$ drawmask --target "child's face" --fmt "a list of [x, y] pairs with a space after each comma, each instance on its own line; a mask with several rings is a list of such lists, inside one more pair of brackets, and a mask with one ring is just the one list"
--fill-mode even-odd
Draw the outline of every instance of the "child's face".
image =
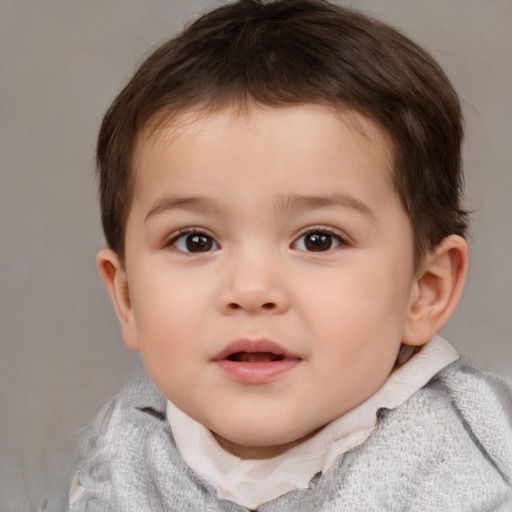
[[247, 115], [225, 111], [203, 119], [188, 119], [178, 137], [172, 125], [140, 143], [135, 160], [136, 186], [126, 231], [126, 275], [130, 298], [124, 335], [127, 345], [141, 352], [150, 375], [162, 392], [187, 414], [207, 426], [227, 449], [242, 457], [272, 457], [363, 402], [378, 390], [393, 368], [401, 342], [414, 289], [413, 244], [410, 224], [391, 183], [391, 156], [386, 140], [373, 124], [353, 113], [348, 123], [322, 107], [304, 106], [276, 109], [253, 107]]

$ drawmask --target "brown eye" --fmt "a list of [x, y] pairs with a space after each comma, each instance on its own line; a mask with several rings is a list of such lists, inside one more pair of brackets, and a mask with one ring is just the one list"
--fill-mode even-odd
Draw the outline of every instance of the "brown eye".
[[213, 240], [209, 237], [205, 235], [199, 234], [192, 235], [188, 235], [186, 238], [186, 246], [189, 252], [205, 252], [211, 250], [213, 244]]
[[170, 245], [179, 251], [187, 253], [202, 253], [219, 249], [218, 245], [213, 238], [203, 233], [192, 232], [183, 234], [174, 239]]
[[324, 251], [329, 250], [332, 246], [332, 236], [327, 234], [319, 233], [312, 233], [305, 236], [304, 242], [306, 247], [310, 251]]
[[321, 231], [317, 231], [313, 232], [310, 232], [303, 235], [294, 243], [293, 248], [304, 251], [313, 252], [325, 252], [337, 247], [343, 243], [341, 236]]

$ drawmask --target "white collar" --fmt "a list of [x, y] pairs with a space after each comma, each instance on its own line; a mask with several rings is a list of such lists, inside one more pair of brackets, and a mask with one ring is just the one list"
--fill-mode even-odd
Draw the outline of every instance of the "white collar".
[[438, 335], [413, 355], [409, 347], [403, 347], [399, 355], [399, 364], [405, 359], [405, 363], [395, 369], [381, 388], [369, 399], [348, 413], [329, 424], [313, 437], [280, 455], [270, 459], [256, 460], [243, 460], [227, 452], [220, 446], [207, 428], [184, 413], [168, 400], [167, 415], [178, 450], [188, 465], [217, 489], [218, 498], [231, 500], [249, 509], [254, 509], [266, 502], [297, 488], [307, 488], [312, 477], [320, 471], [325, 472], [333, 465], [338, 456], [366, 441], [377, 425], [377, 411], [382, 408], [395, 409], [426, 384], [432, 377], [459, 357], [455, 349]]

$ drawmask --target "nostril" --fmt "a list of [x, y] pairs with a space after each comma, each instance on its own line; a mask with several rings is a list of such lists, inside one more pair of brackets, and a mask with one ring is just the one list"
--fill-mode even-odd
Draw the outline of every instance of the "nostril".
[[228, 311], [233, 312], [242, 311], [242, 310], [253, 313], [261, 312], [275, 313], [279, 308], [279, 303], [275, 302], [269, 302], [253, 301], [250, 300], [246, 301], [237, 301], [229, 302], [223, 306]]

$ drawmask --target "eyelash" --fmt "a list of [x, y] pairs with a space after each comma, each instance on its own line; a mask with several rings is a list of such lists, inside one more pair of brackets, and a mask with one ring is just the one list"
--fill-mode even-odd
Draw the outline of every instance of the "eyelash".
[[[308, 252], [328, 252], [336, 249], [340, 247], [349, 245], [345, 237], [335, 231], [322, 227], [307, 228], [291, 245], [292, 249]], [[169, 247], [186, 254], [198, 254], [210, 252], [219, 249], [220, 247], [213, 237], [201, 229], [195, 228], [186, 228], [179, 231], [170, 238], [164, 245], [164, 247]], [[187, 244], [188, 238], [193, 235], [202, 238], [206, 244], [204, 250], [192, 251]], [[307, 242], [302, 242], [303, 249], [298, 247], [299, 242], [309, 235], [320, 235], [319, 244], [316, 248], [307, 248]], [[177, 246], [179, 242], [186, 244], [182, 247]], [[327, 242], [327, 247], [321, 247], [324, 242]]]
[[[292, 247], [293, 248], [307, 252], [328, 252], [339, 248], [340, 247], [349, 245], [348, 241], [344, 236], [339, 233], [327, 228], [323, 227], [312, 227], [314, 228], [309, 228], [305, 231], [293, 242]], [[328, 247], [324, 249], [316, 250], [308, 250], [304, 241], [303, 243], [304, 249], [297, 249], [297, 244], [308, 235], [321, 235], [326, 236], [330, 238], [330, 242]], [[334, 241], [337, 244], [333, 247], [332, 245]]]
[[[180, 230], [169, 239], [163, 246], [173, 248], [178, 251], [182, 253], [189, 254], [199, 254], [209, 252], [213, 250], [217, 250], [220, 248], [219, 245], [212, 236], [200, 229], [196, 228], [188, 228]], [[202, 250], [195, 251], [189, 250], [191, 248], [186, 246], [183, 248], [178, 247], [178, 242], [183, 241], [184, 244], [187, 244], [187, 237], [192, 235], [202, 237], [208, 241], [211, 245], [207, 246], [207, 250], [202, 251]], [[212, 246], [214, 247], [212, 250]]]

